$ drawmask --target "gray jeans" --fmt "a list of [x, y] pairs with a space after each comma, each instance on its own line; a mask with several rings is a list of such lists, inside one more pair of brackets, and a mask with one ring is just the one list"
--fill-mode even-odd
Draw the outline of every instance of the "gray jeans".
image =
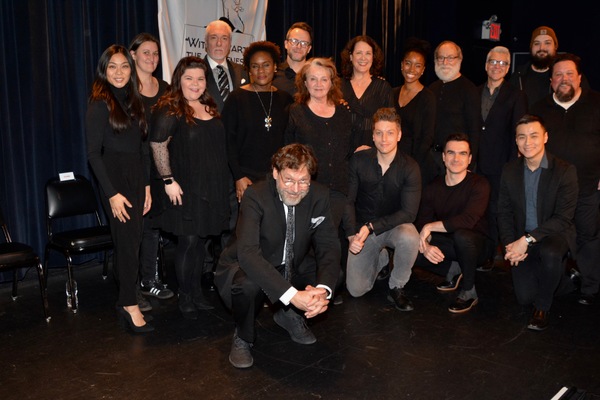
[[348, 253], [346, 284], [348, 292], [355, 297], [359, 297], [371, 290], [379, 272], [389, 261], [387, 247], [394, 249], [393, 266], [389, 281], [389, 288], [403, 288], [410, 278], [413, 266], [418, 253], [419, 235], [413, 224], [406, 222], [378, 235], [373, 234], [369, 235], [360, 253], [356, 254]]

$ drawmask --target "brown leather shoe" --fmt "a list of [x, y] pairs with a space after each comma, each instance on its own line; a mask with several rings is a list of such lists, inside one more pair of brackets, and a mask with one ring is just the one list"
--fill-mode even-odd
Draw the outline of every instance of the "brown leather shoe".
[[451, 291], [455, 291], [458, 287], [463, 276], [462, 273], [461, 273], [454, 276], [451, 281], [444, 281], [436, 287], [438, 291], [446, 292]]
[[535, 308], [534, 309], [532, 316], [528, 323], [527, 328], [531, 330], [538, 331], [542, 331], [548, 328], [548, 311], [539, 310]]
[[448, 310], [453, 313], [465, 313], [471, 310], [472, 307], [479, 303], [477, 298], [464, 299], [457, 297], [453, 303], [449, 306]]

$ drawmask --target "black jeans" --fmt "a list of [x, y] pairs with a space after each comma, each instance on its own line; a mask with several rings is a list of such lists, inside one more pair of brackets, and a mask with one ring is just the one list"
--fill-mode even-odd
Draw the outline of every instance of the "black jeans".
[[468, 290], [472, 289], [474, 285], [477, 266], [485, 261], [486, 257], [486, 244], [490, 239], [486, 236], [473, 230], [467, 229], [460, 229], [452, 233], [446, 233], [432, 232], [430, 244], [438, 247], [443, 253], [445, 257], [443, 262], [436, 264], [431, 263], [423, 254], [419, 254], [415, 263], [418, 266], [440, 275], [446, 275], [452, 261], [457, 261], [463, 275], [463, 289]]
[[529, 247], [527, 257], [515, 267], [512, 267], [512, 275], [515, 292], [519, 304], [524, 305], [533, 304], [536, 309], [549, 312], [554, 296], [572, 291], [574, 287], [565, 274], [565, 262], [568, 251], [568, 242], [560, 235], [551, 235]]

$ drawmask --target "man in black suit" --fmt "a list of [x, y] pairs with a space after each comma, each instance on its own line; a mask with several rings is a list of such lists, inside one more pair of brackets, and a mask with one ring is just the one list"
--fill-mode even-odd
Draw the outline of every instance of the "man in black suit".
[[242, 65], [232, 62], [227, 59], [229, 55], [231, 47], [231, 40], [232, 30], [229, 24], [221, 20], [216, 20], [209, 23], [206, 28], [205, 35], [206, 55], [205, 60], [208, 64], [212, 73], [207, 74], [207, 90], [216, 103], [219, 112], [222, 111], [227, 95], [223, 96], [218, 84], [219, 80], [219, 66], [222, 67], [227, 75], [227, 80], [229, 92], [238, 88], [249, 79]]
[[[223, 252], [216, 272], [215, 281], [224, 302], [232, 311], [236, 327], [229, 359], [235, 368], [247, 368], [254, 364], [250, 349], [255, 339], [255, 319], [262, 306], [265, 294], [279, 308], [274, 315], [275, 322], [288, 331], [293, 341], [303, 344], [315, 343], [316, 339], [305, 323], [304, 317], [311, 318], [325, 311], [340, 273], [340, 244], [331, 217], [328, 188], [310, 180], [317, 169], [316, 159], [310, 147], [295, 143], [281, 148], [272, 158], [272, 178], [250, 186], [245, 193], [241, 205], [235, 237]], [[285, 221], [291, 216], [293, 221]], [[304, 316], [297, 313], [303, 310]]]
[[[242, 65], [227, 60], [231, 47], [232, 27], [226, 22], [222, 20], [214, 20], [207, 25], [205, 33], [205, 42], [207, 54], [205, 60], [213, 73], [208, 73], [206, 77], [207, 83], [207, 90], [216, 103], [218, 111], [222, 112], [225, 100], [230, 92], [238, 88], [248, 80], [248, 76]], [[205, 243], [207, 248], [202, 277], [203, 285], [213, 290], [213, 270], [221, 248], [231, 239], [228, 231], [219, 239], [212, 238]], [[237, 201], [235, 197], [235, 188], [232, 179], [231, 186], [231, 199], [232, 209], [237, 210]], [[219, 87], [219, 73], [226, 75], [227, 89], [223, 90]], [[236, 220], [232, 217], [230, 225], [232, 231]]]
[[488, 259], [486, 264], [478, 268], [479, 271], [488, 271], [492, 269], [496, 249], [498, 245], [497, 214], [497, 204], [502, 168], [508, 161], [517, 157], [517, 149], [514, 140], [514, 134], [517, 121], [527, 112], [527, 100], [524, 92], [513, 86], [505, 79], [510, 67], [511, 56], [508, 48], [501, 46], [496, 46], [487, 53], [485, 68], [488, 77], [486, 82], [478, 87], [481, 101], [481, 127], [477, 168], [477, 172], [486, 177], [490, 185], [491, 191], [488, 211], [489, 229], [491, 239], [486, 258]]
[[576, 248], [576, 235], [573, 219], [577, 202], [578, 185], [576, 170], [574, 166], [545, 152], [545, 144], [548, 140], [548, 134], [540, 118], [533, 115], [526, 115], [518, 121], [516, 129], [516, 141], [521, 157], [510, 162], [503, 169], [498, 206], [498, 221], [500, 238], [505, 247], [505, 259], [509, 261], [512, 267], [513, 284], [518, 302], [523, 305], [533, 304], [533, 313], [527, 326], [528, 329], [539, 331], [548, 328], [548, 314], [554, 295], [572, 291], [574, 287], [565, 274], [564, 262], [569, 251], [574, 255]]

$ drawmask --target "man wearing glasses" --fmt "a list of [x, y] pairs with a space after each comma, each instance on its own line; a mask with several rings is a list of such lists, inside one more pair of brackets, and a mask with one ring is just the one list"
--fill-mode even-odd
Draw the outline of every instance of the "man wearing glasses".
[[235, 237], [223, 252], [216, 272], [215, 281], [225, 305], [232, 310], [235, 328], [229, 360], [235, 368], [248, 368], [254, 364], [250, 350], [256, 338], [255, 319], [263, 304], [265, 294], [277, 310], [274, 315], [274, 321], [288, 332], [294, 342], [307, 345], [316, 342], [316, 338], [307, 326], [304, 318], [312, 318], [326, 310], [340, 272], [340, 246], [337, 233], [332, 221], [329, 202], [329, 189], [316, 182], [311, 182], [311, 176], [317, 171], [317, 162], [312, 150], [305, 145], [294, 143], [281, 148], [272, 158], [272, 178], [249, 186], [243, 197]]
[[477, 155], [480, 127], [480, 103], [476, 86], [467, 78], [462, 75], [460, 70], [463, 57], [461, 48], [455, 43], [450, 41], [444, 41], [438, 45], [434, 53], [435, 72], [439, 80], [432, 83], [429, 87], [436, 96], [437, 101], [436, 114], [436, 123], [433, 146], [434, 158], [438, 166], [439, 175], [445, 173], [441, 155], [445, 139], [449, 134], [460, 133], [465, 133], [469, 137], [474, 164], [477, 160]]
[[286, 57], [286, 61], [280, 65], [273, 81], [273, 85], [279, 89], [287, 92], [293, 96], [296, 92], [295, 80], [296, 74], [304, 65], [307, 59], [307, 55], [310, 51], [312, 47], [312, 29], [306, 22], [296, 22], [288, 30], [285, 41]]
[[524, 92], [513, 86], [505, 79], [510, 67], [510, 52], [506, 47], [498, 46], [491, 49], [487, 55], [485, 67], [487, 75], [487, 81], [478, 88], [481, 101], [481, 127], [479, 148], [477, 164], [477, 172], [488, 178], [491, 188], [488, 216], [490, 227], [491, 245], [487, 252], [487, 261], [485, 265], [478, 267], [479, 271], [488, 271], [492, 270], [496, 247], [498, 247], [498, 232], [496, 220], [497, 214], [497, 206], [502, 168], [508, 161], [517, 157], [517, 148], [513, 139], [513, 134], [517, 123], [527, 110], [527, 101]]

